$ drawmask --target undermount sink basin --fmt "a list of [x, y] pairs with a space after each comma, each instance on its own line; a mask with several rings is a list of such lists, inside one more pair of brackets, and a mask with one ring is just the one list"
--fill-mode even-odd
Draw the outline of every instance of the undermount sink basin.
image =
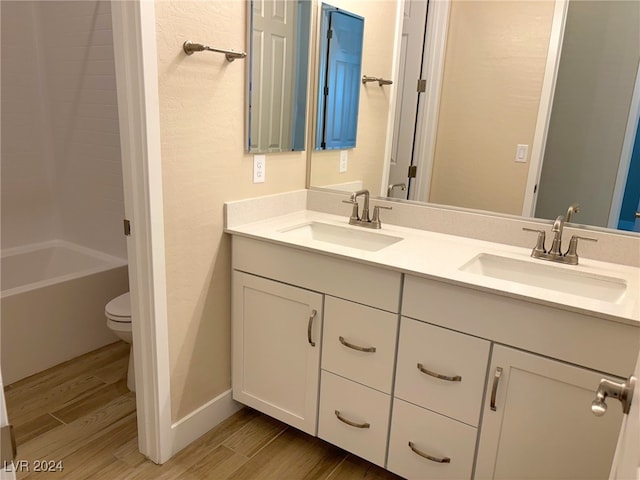
[[467, 272], [526, 285], [580, 296], [591, 299], [615, 303], [623, 296], [627, 288], [627, 282], [623, 279], [562, 268], [549, 264], [543, 264], [504, 257], [496, 255], [481, 253], [461, 267], [460, 270]]
[[305, 241], [312, 240], [346, 247], [375, 252], [402, 240], [403, 238], [365, 230], [359, 230], [355, 228], [350, 228], [319, 222], [314, 221], [281, 230], [289, 239], [294, 240]]

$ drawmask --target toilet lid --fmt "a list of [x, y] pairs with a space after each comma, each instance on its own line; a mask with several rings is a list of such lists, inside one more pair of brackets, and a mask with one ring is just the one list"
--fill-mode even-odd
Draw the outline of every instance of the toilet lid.
[[131, 321], [131, 312], [130, 293], [128, 292], [109, 301], [105, 307], [105, 313], [109, 318], [120, 321]]

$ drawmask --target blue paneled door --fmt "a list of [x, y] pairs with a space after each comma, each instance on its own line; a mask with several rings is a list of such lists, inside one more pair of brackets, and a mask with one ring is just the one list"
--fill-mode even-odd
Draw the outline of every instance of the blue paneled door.
[[620, 216], [618, 226], [619, 229], [624, 230], [640, 232], [640, 219], [636, 215], [640, 215], [640, 119], [636, 129], [635, 140], [623, 198]]
[[325, 98], [325, 117], [322, 148], [328, 149], [355, 148], [356, 140], [359, 100], [364, 20], [341, 11], [336, 10], [329, 12], [329, 42], [326, 77]]

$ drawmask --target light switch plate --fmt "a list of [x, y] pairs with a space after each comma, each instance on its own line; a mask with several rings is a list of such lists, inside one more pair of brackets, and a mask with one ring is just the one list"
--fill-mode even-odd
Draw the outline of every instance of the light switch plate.
[[344, 174], [347, 170], [348, 162], [348, 151], [346, 150], [341, 150], [340, 153], [339, 172]]
[[517, 147], [516, 153], [515, 162], [522, 163], [526, 163], [527, 159], [528, 151], [528, 145], [524, 144], [518, 144]]
[[264, 183], [265, 179], [266, 161], [266, 155], [254, 155], [253, 176], [253, 183]]

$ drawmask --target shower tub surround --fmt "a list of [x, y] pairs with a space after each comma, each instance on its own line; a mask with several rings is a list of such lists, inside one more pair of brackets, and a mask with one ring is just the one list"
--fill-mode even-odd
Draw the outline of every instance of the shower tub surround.
[[2, 373], [5, 384], [9, 384], [68, 360], [118, 340], [116, 336], [107, 328], [104, 313], [104, 305], [111, 299], [128, 290], [128, 273], [126, 260], [64, 241], [54, 240], [5, 250], [1, 254], [0, 332]]

